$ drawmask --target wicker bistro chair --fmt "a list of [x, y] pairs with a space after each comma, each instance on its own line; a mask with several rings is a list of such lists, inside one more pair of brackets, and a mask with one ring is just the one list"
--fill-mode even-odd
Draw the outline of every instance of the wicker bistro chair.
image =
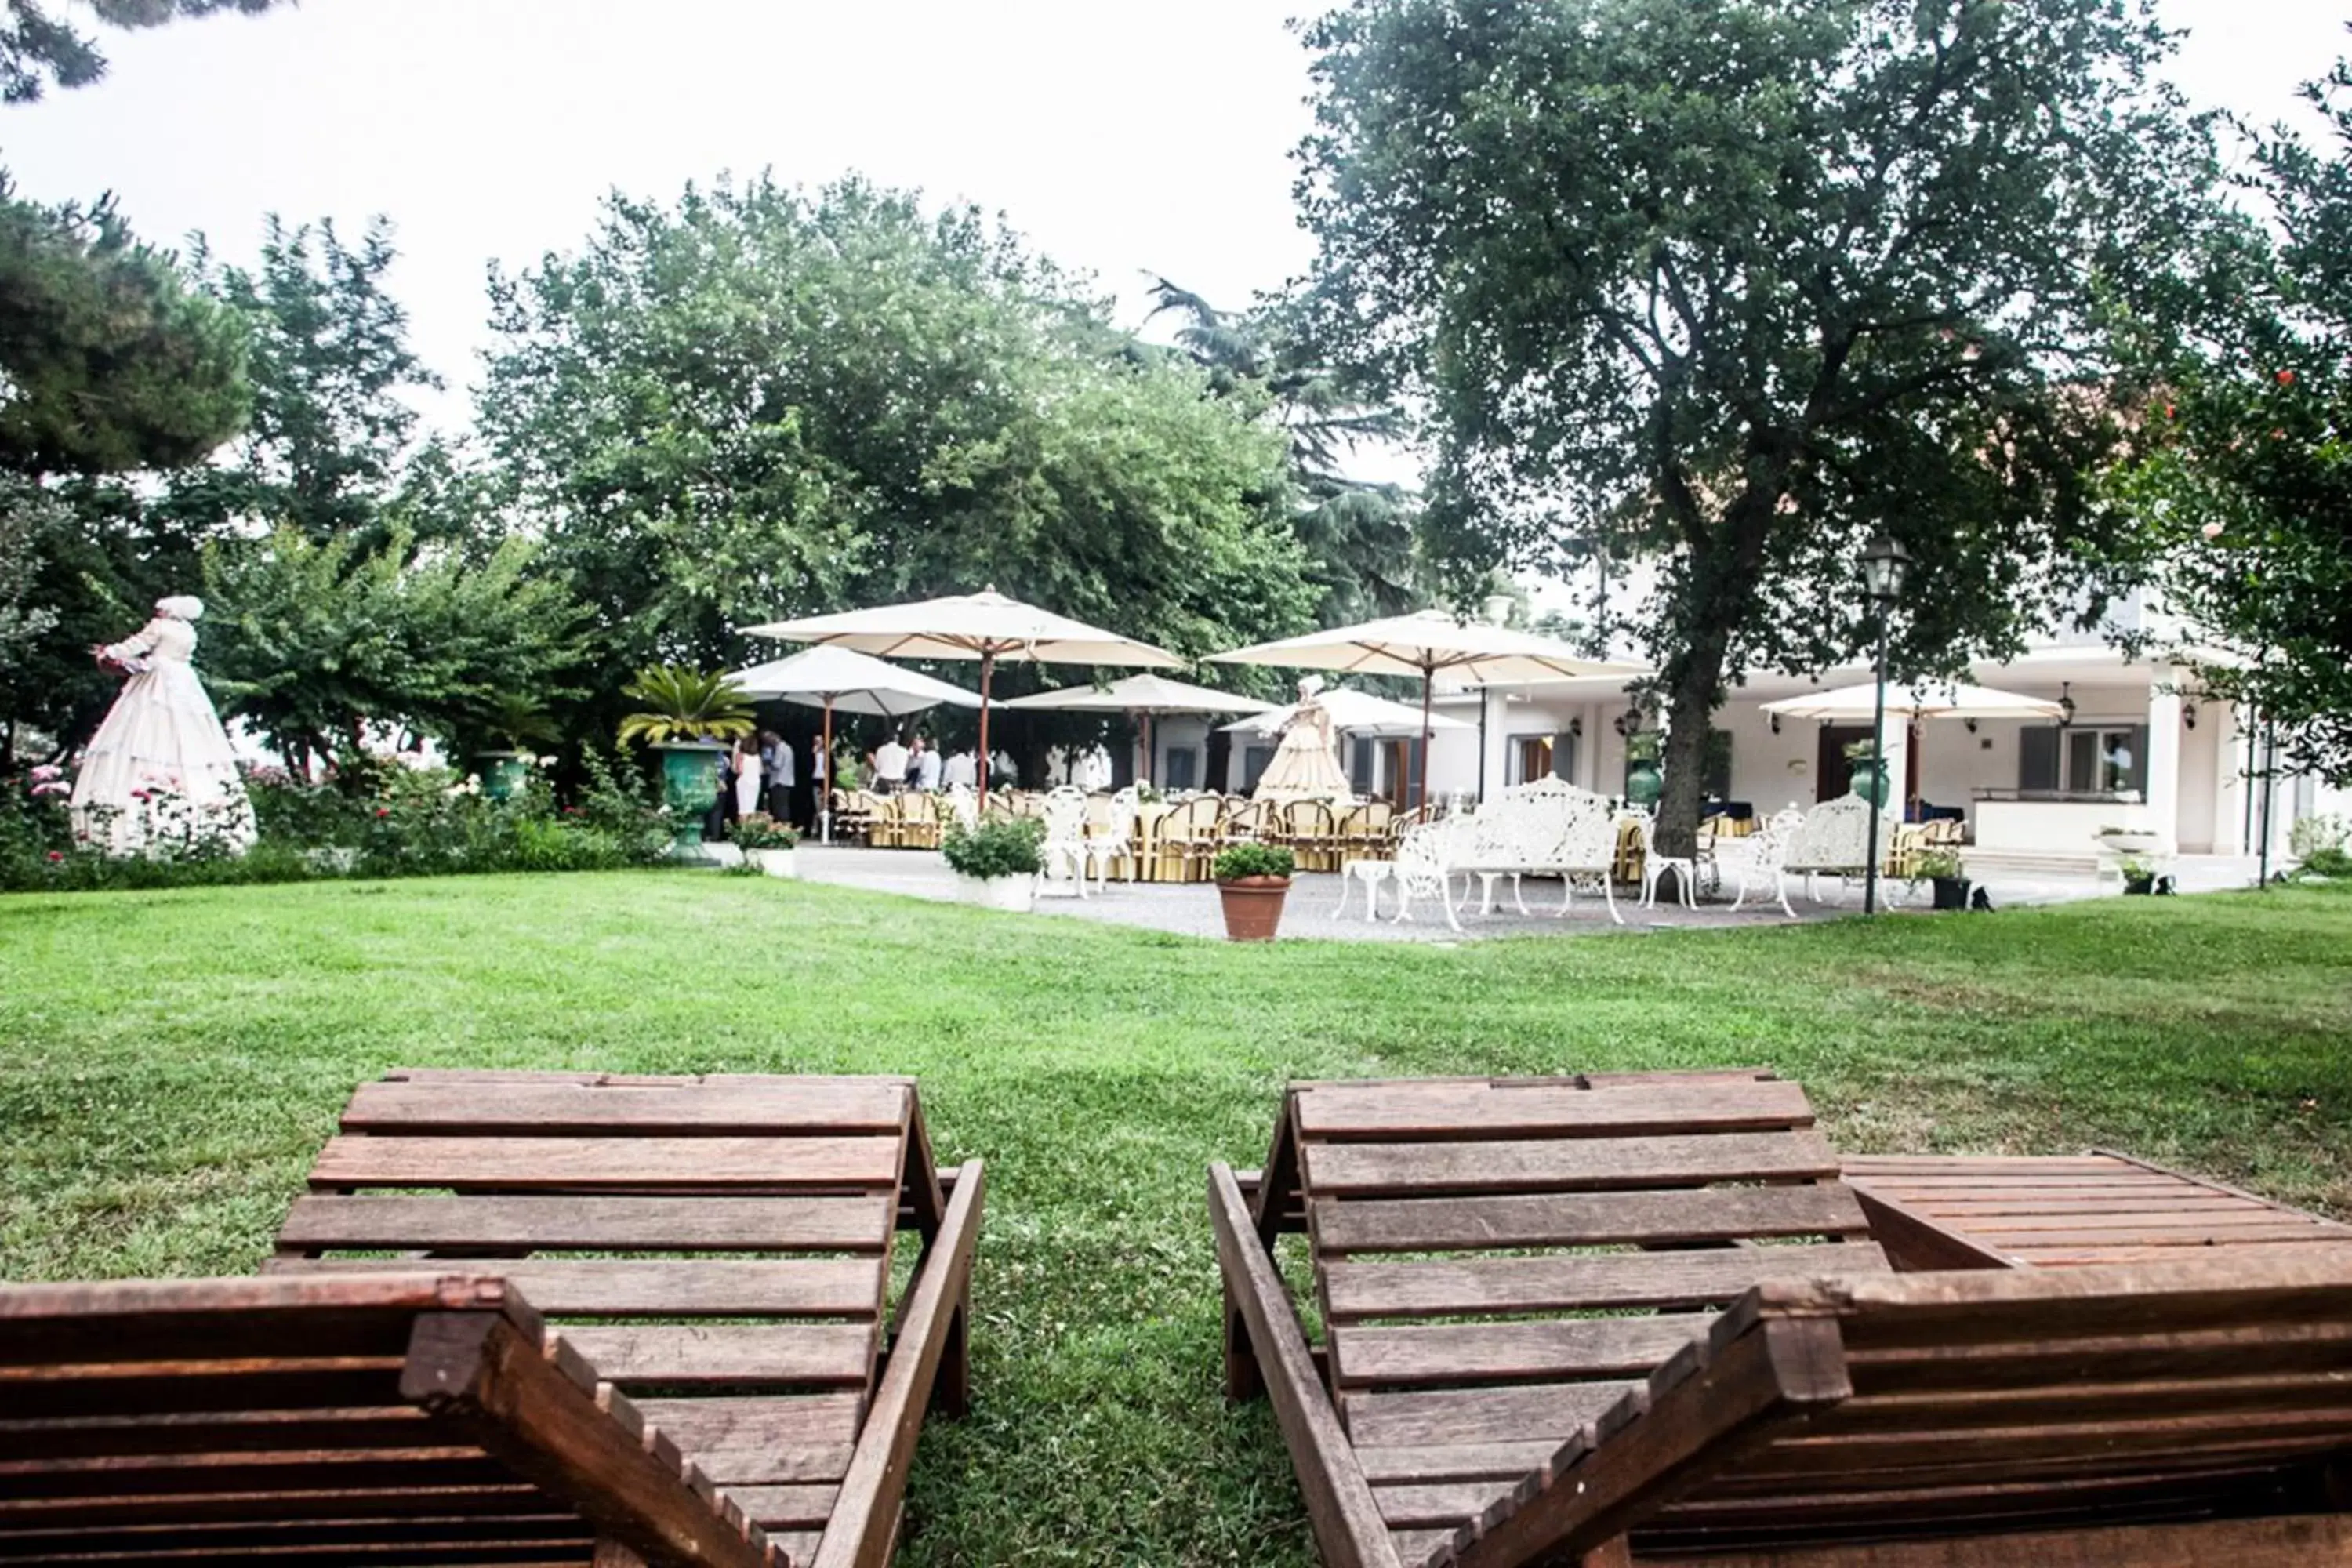
[[1300, 800], [1288, 803], [1284, 811], [1288, 838], [1300, 870], [1328, 872], [1339, 869], [1339, 818], [1328, 803], [1319, 800]]
[[1159, 824], [1160, 853], [1175, 860], [1180, 881], [1194, 882], [1211, 879], [1215, 854], [1223, 847], [1219, 830], [1223, 816], [1223, 800], [1214, 795], [1200, 795], [1175, 807]]
[[1220, 826], [1220, 836], [1223, 843], [1261, 842], [1272, 843], [1278, 841], [1278, 817], [1271, 803], [1236, 797], [1229, 803]]
[[848, 838], [870, 845], [875, 797], [862, 791], [845, 791], [835, 787], [830, 794], [833, 832], [836, 838]]

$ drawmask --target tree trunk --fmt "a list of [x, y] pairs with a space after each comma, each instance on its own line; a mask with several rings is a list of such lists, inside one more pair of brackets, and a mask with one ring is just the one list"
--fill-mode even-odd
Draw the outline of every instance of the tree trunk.
[[1696, 853], [1696, 833], [1704, 795], [1706, 745], [1713, 712], [1721, 698], [1722, 646], [1713, 638], [1689, 649], [1672, 669], [1668, 734], [1663, 758], [1664, 787], [1657, 805], [1656, 847], [1663, 856], [1689, 858]]

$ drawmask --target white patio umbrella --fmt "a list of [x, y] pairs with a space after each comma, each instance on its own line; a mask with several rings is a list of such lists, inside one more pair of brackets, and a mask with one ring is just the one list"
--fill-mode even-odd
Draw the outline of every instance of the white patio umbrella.
[[879, 656], [929, 659], [978, 659], [980, 663], [980, 792], [984, 801], [989, 770], [990, 691], [994, 667], [1000, 660], [1174, 668], [1184, 666], [1183, 658], [1157, 647], [1086, 625], [998, 594], [992, 587], [982, 592], [764, 624], [745, 628], [750, 635], [845, 647]]
[[[2061, 702], [1959, 682], [1938, 684], [1930, 682], [1887, 686], [1884, 711], [1916, 719], [2054, 719], [2064, 715]], [[1871, 683], [1861, 683], [1760, 704], [1764, 711], [1784, 717], [1826, 721], [1874, 721], [1876, 713], [1876, 687]]]
[[[1384, 739], [1411, 738], [1422, 734], [1422, 714], [1419, 709], [1348, 687], [1334, 687], [1320, 693], [1317, 699], [1325, 708], [1334, 731]], [[1279, 732], [1297, 714], [1298, 703], [1269, 710], [1223, 728], [1227, 732], [1271, 735]], [[1433, 712], [1428, 717], [1433, 731], [1473, 728], [1466, 721]]]
[[1429, 710], [1433, 682], [1441, 672], [1477, 684], [1621, 674], [1630, 679], [1654, 673], [1649, 667], [1591, 659], [1559, 640], [1433, 609], [1306, 635], [1212, 656], [1217, 661], [1364, 673], [1419, 675], [1423, 682], [1423, 763], [1416, 804], [1426, 804], [1428, 738], [1433, 727]]
[[830, 843], [833, 717], [836, 710], [895, 719], [944, 703], [971, 709], [981, 705], [978, 694], [845, 647], [821, 646], [785, 658], [771, 661], [732, 674], [730, 678], [754, 699], [771, 697], [824, 710], [817, 784], [823, 841]]
[[1002, 703], [1006, 710], [1049, 711], [1120, 711], [1137, 715], [1142, 720], [1147, 784], [1153, 756], [1152, 721], [1156, 717], [1181, 714], [1263, 712], [1275, 706], [1261, 700], [1174, 680], [1150, 673], [1126, 677], [1105, 687], [1081, 686], [1042, 692]]

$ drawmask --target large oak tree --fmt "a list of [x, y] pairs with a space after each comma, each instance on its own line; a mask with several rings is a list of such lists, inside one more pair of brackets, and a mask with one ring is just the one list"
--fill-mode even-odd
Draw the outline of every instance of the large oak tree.
[[1747, 668], [1813, 669], [1857, 656], [1873, 636], [1856, 558], [1874, 532], [1903, 540], [1918, 563], [1895, 627], [1898, 664], [1919, 671], [2006, 649], [2059, 609], [2096, 610], [2083, 563], [2108, 556], [2112, 527], [2084, 476], [2117, 438], [2102, 323], [2168, 272], [2184, 233], [2201, 222], [2211, 160], [2206, 137], [2149, 75], [2170, 47], [2143, 0], [1354, 0], [1311, 26], [1318, 127], [1304, 149], [1300, 200], [1320, 246], [1307, 301], [1325, 347], [1425, 406], [1437, 448], [1431, 516], [1466, 579], [1502, 560], [1568, 569], [1597, 558], [1653, 560], [1659, 584], [1641, 620], [1670, 712], [1661, 844], [1686, 854], [1696, 827], [1708, 715]]

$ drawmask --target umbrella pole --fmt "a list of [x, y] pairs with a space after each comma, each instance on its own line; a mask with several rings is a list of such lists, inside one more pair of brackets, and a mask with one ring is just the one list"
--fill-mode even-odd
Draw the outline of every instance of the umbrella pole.
[[818, 798], [821, 813], [821, 837], [823, 844], [831, 845], [831, 822], [830, 797], [834, 785], [833, 742], [833, 716], [834, 698], [829, 692], [824, 698], [822, 752], [818, 763]]
[[1426, 807], [1430, 748], [1433, 672], [1424, 668], [1422, 714], [1421, 752], [1416, 807]]
[[1156, 753], [1154, 744], [1153, 715], [1147, 710], [1141, 714], [1143, 732], [1144, 756], [1142, 781], [1147, 787], [1152, 785], [1156, 770]]
[[978, 805], [984, 809], [986, 803], [992, 769], [990, 747], [990, 694], [994, 658], [993, 651], [983, 648], [981, 658], [980, 683], [981, 706], [979, 721]]

